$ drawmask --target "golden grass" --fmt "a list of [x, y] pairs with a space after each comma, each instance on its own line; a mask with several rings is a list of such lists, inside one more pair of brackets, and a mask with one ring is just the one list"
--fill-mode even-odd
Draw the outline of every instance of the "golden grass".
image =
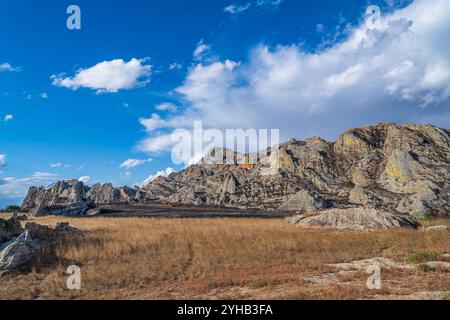
[[[30, 273], [16, 273], [0, 278], [0, 299], [220, 299], [224, 298], [235, 299], [343, 299], [370, 298], [377, 294], [409, 294], [420, 291], [450, 291], [450, 278], [448, 273], [415, 271], [403, 272], [390, 271], [382, 274], [388, 279], [381, 292], [373, 292], [364, 287], [368, 276], [362, 273], [347, 279], [349, 284], [318, 286], [305, 281], [305, 277], [323, 275], [332, 271], [328, 264], [382, 256], [406, 263], [411, 255], [424, 252], [450, 253], [450, 232], [429, 233], [410, 230], [380, 231], [366, 233], [358, 232], [341, 232], [304, 230], [279, 220], [245, 219], [160, 219], [130, 218], [80, 218], [64, 219], [53, 217], [35, 218], [38, 223], [54, 226], [57, 222], [66, 221], [85, 231], [84, 236], [62, 241], [57, 248], [57, 262], [47, 265], [38, 259], [34, 264]], [[72, 291], [66, 289], [66, 268], [71, 265], [78, 265], [82, 272], [82, 291]], [[434, 221], [433, 224], [443, 223], [450, 225], [448, 221]]]

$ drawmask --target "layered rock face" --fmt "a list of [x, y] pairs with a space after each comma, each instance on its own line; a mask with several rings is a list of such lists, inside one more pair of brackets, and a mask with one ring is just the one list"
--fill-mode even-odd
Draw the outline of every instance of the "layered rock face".
[[[365, 209], [368, 213], [378, 212], [399, 215], [410, 215], [417, 218], [429, 215], [450, 216], [450, 131], [431, 126], [380, 124], [350, 130], [342, 134], [336, 142], [328, 142], [316, 137], [301, 141], [292, 140], [279, 146], [278, 155], [272, 147], [260, 153], [246, 155], [214, 148], [203, 161], [167, 178], [161, 177], [142, 188], [123, 188], [115, 189], [110, 185], [99, 185], [89, 188], [78, 184], [65, 188], [61, 187], [48, 189], [31, 188], [24, 204], [24, 209], [32, 208], [37, 213], [58, 211], [59, 204], [79, 204], [80, 200], [88, 205], [114, 203], [155, 202], [177, 205], [215, 206], [250, 209], [273, 210], [296, 213], [319, 213], [331, 209]], [[221, 164], [224, 156], [231, 154], [240, 164]], [[245, 160], [259, 158], [255, 164], [247, 164]]]
[[23, 209], [28, 210], [35, 216], [48, 215], [63, 215], [68, 216], [72, 215], [89, 214], [93, 209], [95, 212], [95, 206], [86, 195], [89, 188], [85, 187], [83, 183], [77, 180], [72, 180], [70, 181], [60, 181], [48, 188], [39, 187], [41, 188], [31, 187], [22, 205]]
[[279, 169], [272, 173], [267, 165], [272, 161], [270, 152], [254, 166], [195, 165], [179, 173], [169, 181], [159, 184], [174, 190], [173, 194], [164, 199], [171, 203], [235, 207], [244, 209], [253, 208], [294, 212], [321, 212], [331, 207], [338, 208], [357, 208], [374, 209], [419, 217], [429, 215], [448, 216], [450, 212], [450, 142], [449, 131], [431, 126], [382, 124], [350, 130], [341, 135], [336, 142], [327, 142], [319, 138], [312, 138], [305, 141], [291, 141], [280, 145], [278, 161]]
[[97, 215], [100, 211], [99, 206], [103, 204], [126, 204], [138, 201], [148, 201], [149, 193], [138, 188], [121, 187], [119, 188], [113, 188], [112, 184], [98, 184], [88, 187], [78, 180], [72, 180], [68, 181], [61, 181], [47, 188], [39, 187], [41, 188], [31, 187], [22, 205], [23, 210], [29, 210], [34, 216], [47, 215], [61, 215], [66, 216], [89, 215]]

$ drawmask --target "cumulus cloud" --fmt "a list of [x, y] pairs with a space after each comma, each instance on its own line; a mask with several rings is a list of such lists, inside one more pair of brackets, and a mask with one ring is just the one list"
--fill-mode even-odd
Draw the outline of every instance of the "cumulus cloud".
[[9, 114], [7, 114], [6, 116], [5, 114], [4, 121], [5, 122], [7, 122], [13, 120], [13, 115]]
[[159, 177], [167, 177], [171, 175], [172, 174], [178, 172], [174, 169], [169, 167], [164, 170], [160, 171], [153, 175], [151, 175], [140, 185], [144, 185], [144, 186], [152, 182]]
[[122, 169], [122, 168], [129, 169], [140, 166], [146, 163], [148, 163], [152, 161], [152, 159], [143, 160], [137, 159], [128, 159], [121, 164], [119, 168]]
[[19, 179], [11, 177], [4, 179], [2, 184], [0, 184], [0, 197], [9, 198], [24, 198], [30, 186], [46, 186], [58, 180], [58, 176], [54, 174], [50, 173], [42, 172], [34, 172], [31, 176]]
[[9, 63], [3, 63], [1, 64], [0, 65], [0, 72], [20, 72], [22, 68], [14, 67]]
[[87, 184], [91, 179], [91, 177], [89, 176], [83, 176], [79, 178], [79, 181], [85, 183], [83, 184]]
[[157, 106], [156, 104], [155, 109], [159, 111], [163, 111], [176, 112], [178, 110], [177, 106], [172, 103], [163, 103], [158, 105]]
[[327, 139], [336, 139], [337, 135], [347, 128], [381, 122], [407, 122], [426, 123], [430, 121], [435, 125], [448, 128], [450, 124], [450, 61], [450, 43], [442, 39], [450, 39], [450, 2], [443, 0], [416, 0], [407, 6], [384, 15], [378, 28], [369, 28], [365, 20], [360, 25], [348, 28], [348, 38], [313, 52], [304, 50], [296, 45], [280, 45], [272, 47], [262, 44], [253, 49], [247, 61], [242, 62], [227, 60], [196, 64], [190, 70], [184, 82], [176, 91], [181, 94], [187, 107], [175, 115], [168, 115], [165, 119], [154, 115], [147, 121], [141, 121], [149, 136], [138, 144], [140, 149], [149, 152], [167, 151], [173, 146], [170, 130], [181, 128], [191, 129], [195, 120], [202, 120], [205, 127], [223, 130], [229, 128], [280, 129], [281, 139], [286, 140], [293, 137], [302, 138], [313, 135], [320, 135]]
[[101, 62], [92, 67], [78, 70], [73, 77], [67, 77], [63, 74], [51, 76], [54, 85], [60, 87], [65, 87], [73, 90], [77, 90], [81, 87], [88, 88], [94, 90], [98, 93], [108, 92], [109, 93], [115, 93], [121, 90], [125, 90], [147, 85], [151, 74], [152, 66], [147, 64], [149, 58], [139, 59], [132, 58], [129, 62], [119, 59]]

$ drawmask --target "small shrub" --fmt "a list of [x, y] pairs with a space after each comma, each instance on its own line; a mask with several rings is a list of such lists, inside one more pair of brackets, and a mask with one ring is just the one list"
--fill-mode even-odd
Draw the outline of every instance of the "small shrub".
[[9, 205], [5, 207], [4, 211], [7, 212], [11, 212], [20, 211], [21, 209], [22, 208], [16, 205]]
[[432, 261], [436, 261], [439, 260], [439, 254], [438, 254], [435, 252], [426, 252], [422, 253], [417, 253], [412, 255], [408, 258], [408, 262], [412, 264], [419, 264], [428, 262]]

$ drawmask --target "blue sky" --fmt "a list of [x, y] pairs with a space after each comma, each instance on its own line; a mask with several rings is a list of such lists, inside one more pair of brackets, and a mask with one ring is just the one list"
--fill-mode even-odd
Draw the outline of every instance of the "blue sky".
[[[447, 22], [434, 12], [448, 13], [449, 6], [442, 0], [393, 1], [315, 0], [181, 1], [102, 0], [46, 1], [4, 0], [0, 3], [0, 205], [19, 203], [29, 185], [45, 185], [55, 180], [84, 177], [90, 183], [111, 182], [115, 185], [133, 185], [169, 168], [179, 170], [185, 166], [172, 164], [166, 136], [178, 128], [187, 128], [195, 120], [202, 120], [206, 128], [279, 128], [283, 139], [316, 135], [332, 140], [346, 128], [384, 121], [430, 123], [449, 128], [449, 45], [443, 41], [449, 34]], [[365, 12], [370, 4], [380, 5], [383, 15], [383, 25], [379, 31], [364, 34]], [[66, 8], [74, 3], [81, 8], [81, 30], [68, 30]], [[437, 21], [432, 23], [425, 19], [427, 14]]]

